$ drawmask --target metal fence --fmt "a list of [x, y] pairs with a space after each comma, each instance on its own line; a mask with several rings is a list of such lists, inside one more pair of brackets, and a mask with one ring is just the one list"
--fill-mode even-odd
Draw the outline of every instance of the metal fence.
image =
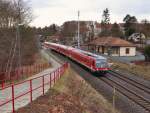
[[45, 64], [37, 64], [30, 66], [23, 66], [20, 68], [18, 68], [10, 72], [11, 73], [0, 72], [0, 81], [1, 87], [4, 87], [4, 84], [7, 83], [8, 84], [13, 82], [17, 80], [19, 80], [25, 77], [29, 77], [29, 76], [40, 72], [49, 67], [49, 64], [47, 63], [43, 63]]
[[66, 63], [54, 71], [50, 73], [28, 80], [15, 84], [13, 84], [9, 86], [5, 87], [1, 89], [0, 90], [0, 113], [15, 112], [15, 110], [31, 102], [35, 99], [41, 95], [44, 95], [46, 91], [54, 85], [58, 79], [62, 76], [65, 71], [65, 70], [68, 66], [68, 63]]

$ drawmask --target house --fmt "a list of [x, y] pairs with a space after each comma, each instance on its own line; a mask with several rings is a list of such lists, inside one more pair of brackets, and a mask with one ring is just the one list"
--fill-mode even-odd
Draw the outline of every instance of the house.
[[134, 33], [130, 36], [129, 36], [128, 40], [130, 40], [136, 43], [141, 43], [142, 40], [143, 42], [146, 38], [144, 34], [142, 33]]
[[96, 37], [95, 40], [91, 41], [93, 42], [88, 43], [88, 50], [90, 50], [104, 54], [108, 55], [117, 56], [135, 56], [136, 54], [136, 46], [133, 44], [127, 41], [121, 39], [117, 37]]
[[94, 34], [94, 36], [98, 36], [102, 29], [101, 28], [101, 24], [95, 21], [89, 21], [88, 23], [87, 21], [87, 26], [88, 30], [87, 33], [87, 37], [88, 37], [91, 35], [89, 34], [93, 32]]

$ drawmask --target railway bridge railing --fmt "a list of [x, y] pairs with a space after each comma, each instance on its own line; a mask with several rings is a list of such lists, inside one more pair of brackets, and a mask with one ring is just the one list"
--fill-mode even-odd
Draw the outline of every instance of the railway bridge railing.
[[67, 68], [68, 68], [69, 64], [67, 63], [64, 64], [52, 72], [32, 79], [26, 80], [25, 81], [10, 85], [1, 89], [0, 90], [0, 113], [4, 113], [11, 112], [15, 113], [15, 110], [23, 106], [24, 106], [29, 103], [36, 99], [38, 97], [45, 94], [45, 92], [55, 84], [57, 80], [59, 80], [64, 73]]

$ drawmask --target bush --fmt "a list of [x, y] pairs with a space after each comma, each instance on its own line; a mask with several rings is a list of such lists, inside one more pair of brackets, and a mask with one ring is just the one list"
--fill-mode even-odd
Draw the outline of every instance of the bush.
[[145, 60], [148, 61], [150, 61], [150, 44], [148, 47], [147, 45], [144, 49]]

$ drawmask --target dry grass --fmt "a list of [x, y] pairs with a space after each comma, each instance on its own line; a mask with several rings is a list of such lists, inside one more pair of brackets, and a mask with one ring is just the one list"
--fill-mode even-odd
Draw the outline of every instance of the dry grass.
[[150, 65], [137, 65], [131, 64], [131, 65], [123, 63], [117, 62], [113, 62], [114, 64], [112, 66], [113, 69], [120, 69], [124, 71], [128, 71], [127, 72], [136, 74], [138, 76], [143, 78], [147, 80], [150, 80]]
[[70, 69], [68, 70], [67, 70], [64, 76], [59, 80], [58, 81], [54, 87], [47, 93], [44, 96], [40, 97], [36, 100], [30, 104], [23, 108], [19, 109], [16, 113], [119, 113], [118, 111], [114, 111], [110, 103], [108, 103], [106, 99], [102, 96], [94, 89], [88, 84], [79, 76], [73, 71]]
[[84, 80], [72, 70], [70, 68], [66, 74], [58, 83], [54, 88], [55, 89], [58, 91], [68, 93], [66, 94], [72, 95], [76, 97], [81, 101], [82, 101], [84, 105], [85, 105], [88, 112], [86, 113], [119, 113], [119, 112], [115, 110], [115, 112], [111, 104], [101, 95]]

